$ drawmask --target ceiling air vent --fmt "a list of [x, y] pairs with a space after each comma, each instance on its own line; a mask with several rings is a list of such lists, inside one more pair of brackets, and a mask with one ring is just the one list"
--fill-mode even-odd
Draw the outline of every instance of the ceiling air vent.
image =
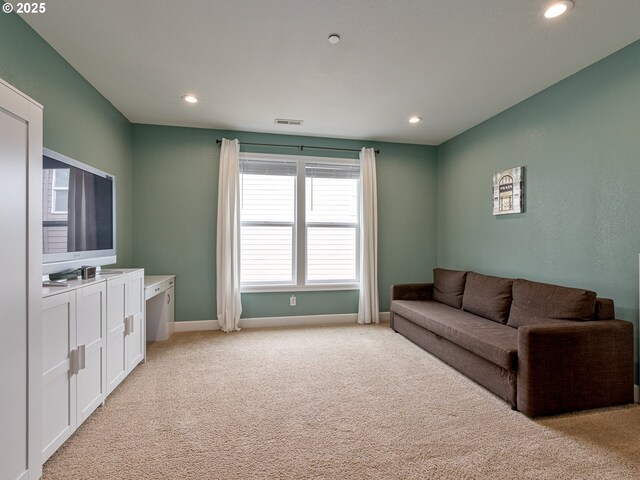
[[301, 126], [303, 122], [303, 120], [288, 119], [282, 119], [276, 118], [274, 122], [277, 125], [284, 125]]

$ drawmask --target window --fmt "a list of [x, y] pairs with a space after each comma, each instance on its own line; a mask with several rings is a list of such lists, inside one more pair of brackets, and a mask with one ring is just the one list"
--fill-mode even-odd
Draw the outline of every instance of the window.
[[250, 159], [244, 159], [240, 161], [241, 249], [241, 282], [248, 284], [293, 284], [295, 279], [294, 262], [297, 165], [296, 162], [261, 161]]
[[64, 214], [68, 213], [68, 199], [69, 181], [70, 169], [53, 169], [52, 190], [51, 213], [60, 214]]
[[264, 155], [242, 153], [240, 161], [240, 203], [241, 207], [240, 254], [241, 283], [244, 289], [265, 289], [281, 287], [310, 288], [356, 288], [359, 272], [359, 164], [353, 160], [324, 158]]

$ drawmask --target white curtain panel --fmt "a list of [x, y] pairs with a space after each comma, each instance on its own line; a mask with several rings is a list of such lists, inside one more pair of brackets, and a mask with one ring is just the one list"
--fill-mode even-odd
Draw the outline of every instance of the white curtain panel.
[[217, 316], [220, 328], [226, 332], [239, 330], [239, 321], [242, 310], [240, 288], [239, 251], [239, 222], [240, 210], [239, 169], [239, 141], [223, 139], [221, 144], [219, 178], [217, 226], [216, 266]]
[[377, 199], [376, 176], [376, 165], [375, 152], [373, 148], [363, 148], [360, 153], [361, 190], [360, 199], [361, 224], [360, 247], [360, 289], [358, 313], [358, 323], [364, 324], [373, 323], [379, 323], [379, 306], [377, 272]]

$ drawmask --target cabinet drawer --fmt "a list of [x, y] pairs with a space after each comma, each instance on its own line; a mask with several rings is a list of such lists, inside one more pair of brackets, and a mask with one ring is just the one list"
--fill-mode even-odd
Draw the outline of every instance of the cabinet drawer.
[[145, 301], [175, 286], [175, 278], [170, 278], [172, 279], [165, 280], [155, 285], [145, 288]]
[[162, 283], [160, 283], [155, 285], [145, 288], [145, 301], [159, 294], [163, 291], [162, 287]]
[[170, 279], [165, 281], [164, 281], [161, 286], [161, 291], [165, 291], [175, 286], [175, 279]]

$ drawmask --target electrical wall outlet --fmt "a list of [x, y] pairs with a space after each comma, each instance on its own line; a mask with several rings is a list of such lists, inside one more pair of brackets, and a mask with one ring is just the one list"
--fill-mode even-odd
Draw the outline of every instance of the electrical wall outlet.
[[296, 297], [295, 295], [291, 295], [290, 298], [290, 306], [296, 306]]

